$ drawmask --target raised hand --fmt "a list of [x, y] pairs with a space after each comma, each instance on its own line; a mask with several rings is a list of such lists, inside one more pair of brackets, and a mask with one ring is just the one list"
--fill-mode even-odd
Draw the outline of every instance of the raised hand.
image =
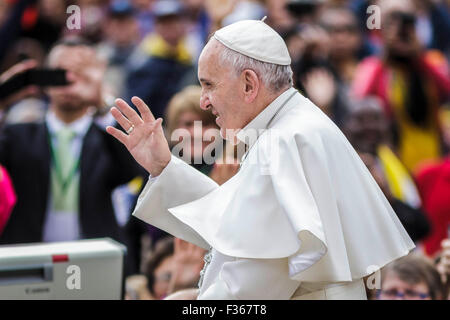
[[[14, 93], [0, 100], [0, 110], [9, 106], [29, 96], [35, 95], [39, 93], [39, 88], [33, 84], [29, 86], [25, 87]], [[4, 82], [8, 80], [14, 76], [24, 72], [28, 70], [33, 69], [37, 67], [37, 62], [34, 60], [26, 60], [13, 66], [0, 75], [0, 83]]]
[[167, 165], [171, 158], [171, 153], [162, 128], [162, 118], [155, 119], [147, 105], [139, 97], [133, 97], [131, 100], [140, 112], [141, 116], [122, 99], [116, 99], [117, 108], [113, 107], [110, 112], [116, 120], [127, 133], [110, 126], [107, 127], [107, 132], [124, 144], [136, 161], [150, 173], [152, 177], [158, 176]]
[[168, 292], [171, 293], [181, 289], [191, 288], [196, 286], [200, 276], [200, 272], [203, 268], [204, 262], [203, 258], [205, 254], [205, 250], [195, 245], [181, 239], [175, 237], [174, 242], [173, 264], [171, 282], [170, 280]]

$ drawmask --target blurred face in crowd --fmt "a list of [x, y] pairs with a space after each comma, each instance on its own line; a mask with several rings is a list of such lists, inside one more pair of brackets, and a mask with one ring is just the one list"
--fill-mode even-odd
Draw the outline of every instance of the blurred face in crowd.
[[358, 154], [368, 169], [374, 179], [384, 194], [389, 200], [391, 196], [388, 184], [386, 178], [382, 169], [380, 165], [372, 154], [362, 152], [358, 153]]
[[381, 28], [385, 46], [389, 57], [400, 59], [413, 56], [416, 52], [418, 44], [415, 27], [416, 11], [412, 1], [407, 0], [391, 1], [384, 0], [379, 2], [381, 7]]
[[222, 49], [222, 45], [218, 41], [213, 39], [205, 47], [199, 59], [198, 68], [198, 75], [202, 88], [202, 93], [200, 101], [200, 107], [205, 110], [210, 110], [216, 117], [216, 123], [220, 128], [222, 137], [226, 137], [226, 129], [239, 129], [244, 127], [252, 118], [254, 111], [250, 107], [246, 105], [245, 90], [246, 84], [244, 72], [238, 77], [231, 66], [224, 66], [219, 63], [219, 54]]
[[[203, 120], [200, 115], [192, 111], [184, 111], [180, 115], [176, 124], [176, 129], [184, 129], [190, 139], [186, 139], [185, 141], [190, 141], [191, 158], [196, 159], [201, 159], [203, 155], [203, 151], [207, 148], [206, 147], [212, 142], [205, 139], [206, 135], [206, 131], [210, 129], [216, 129], [216, 125], [215, 127], [214, 124], [207, 125]], [[202, 121], [201, 130], [196, 130], [194, 125], [195, 121]]]
[[392, 271], [386, 272], [386, 274], [382, 283], [382, 289], [379, 295], [378, 299], [383, 300], [431, 300], [428, 287], [425, 281], [421, 281], [416, 283], [409, 283], [399, 278], [397, 274]]
[[39, 0], [39, 12], [42, 17], [55, 23], [64, 23], [67, 18], [66, 10], [67, 8], [65, 1], [55, 0]]
[[173, 256], [169, 256], [164, 259], [154, 271], [154, 279], [153, 290], [154, 298], [158, 300], [164, 299], [167, 295], [168, 290], [173, 268], [172, 266], [174, 262], [173, 260]]
[[139, 31], [137, 22], [133, 16], [125, 16], [123, 17], [112, 17], [106, 21], [105, 28], [105, 33], [109, 41], [110, 41], [119, 47], [127, 47], [133, 45], [138, 39], [139, 35]]
[[161, 36], [170, 46], [175, 46], [182, 40], [186, 33], [186, 21], [184, 17], [173, 15], [174, 16], [169, 16], [157, 18], [155, 22], [155, 32]]
[[60, 68], [67, 71], [66, 75], [69, 85], [58, 87], [51, 87], [47, 90], [51, 103], [51, 107], [57, 108], [60, 112], [80, 112], [90, 106], [97, 106], [101, 99], [102, 79], [104, 71], [104, 64], [97, 59], [95, 51], [87, 46], [67, 46], [61, 45], [54, 48], [49, 55], [49, 68]]
[[269, 13], [269, 18], [272, 25], [277, 29], [281, 29], [285, 28], [286, 29], [290, 27], [295, 24], [295, 20], [292, 14], [288, 11], [286, 7], [288, 0], [266, 0], [265, 5]]
[[355, 149], [363, 152], [367, 152], [372, 154], [376, 154], [377, 147], [383, 142], [387, 128], [387, 121], [381, 106], [380, 105], [377, 100], [365, 101], [355, 106], [355, 110], [351, 110], [343, 129], [349, 140]]
[[354, 57], [360, 47], [361, 41], [361, 37], [359, 33], [356, 17], [348, 9], [329, 9], [324, 11], [321, 15], [321, 24], [329, 34], [331, 40], [329, 43], [330, 55], [336, 58], [340, 59], [348, 57]]

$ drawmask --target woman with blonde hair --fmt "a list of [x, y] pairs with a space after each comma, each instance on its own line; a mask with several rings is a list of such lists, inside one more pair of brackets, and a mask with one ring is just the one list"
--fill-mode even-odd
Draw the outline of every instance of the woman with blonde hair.
[[166, 113], [166, 135], [173, 153], [181, 158], [205, 174], [209, 174], [213, 167], [215, 157], [220, 156], [216, 150], [221, 150], [221, 145], [223, 141], [220, 136], [217, 124], [215, 122], [215, 117], [211, 112], [200, 109], [201, 86], [187, 86], [170, 100]]

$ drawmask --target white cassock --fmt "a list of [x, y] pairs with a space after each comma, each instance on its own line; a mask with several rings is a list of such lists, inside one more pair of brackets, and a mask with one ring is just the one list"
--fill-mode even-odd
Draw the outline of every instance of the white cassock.
[[237, 174], [221, 186], [206, 176], [174, 156], [159, 176], [150, 179], [139, 197], [134, 215], [143, 220], [178, 237], [207, 249], [212, 247], [211, 258], [203, 278], [198, 299], [367, 299], [362, 278], [392, 261], [407, 254], [414, 245], [390, 205], [367, 169], [343, 134], [323, 112], [291, 87], [271, 103], [238, 134], [238, 138], [245, 142], [244, 135], [251, 136], [252, 129], [266, 129], [255, 139], [250, 139], [248, 153]]

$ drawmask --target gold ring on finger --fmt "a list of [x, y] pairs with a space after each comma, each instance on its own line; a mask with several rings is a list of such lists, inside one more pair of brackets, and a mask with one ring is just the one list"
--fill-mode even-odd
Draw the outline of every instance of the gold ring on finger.
[[134, 127], [136, 126], [132, 125], [131, 126], [126, 132], [127, 134], [131, 134], [134, 129]]

